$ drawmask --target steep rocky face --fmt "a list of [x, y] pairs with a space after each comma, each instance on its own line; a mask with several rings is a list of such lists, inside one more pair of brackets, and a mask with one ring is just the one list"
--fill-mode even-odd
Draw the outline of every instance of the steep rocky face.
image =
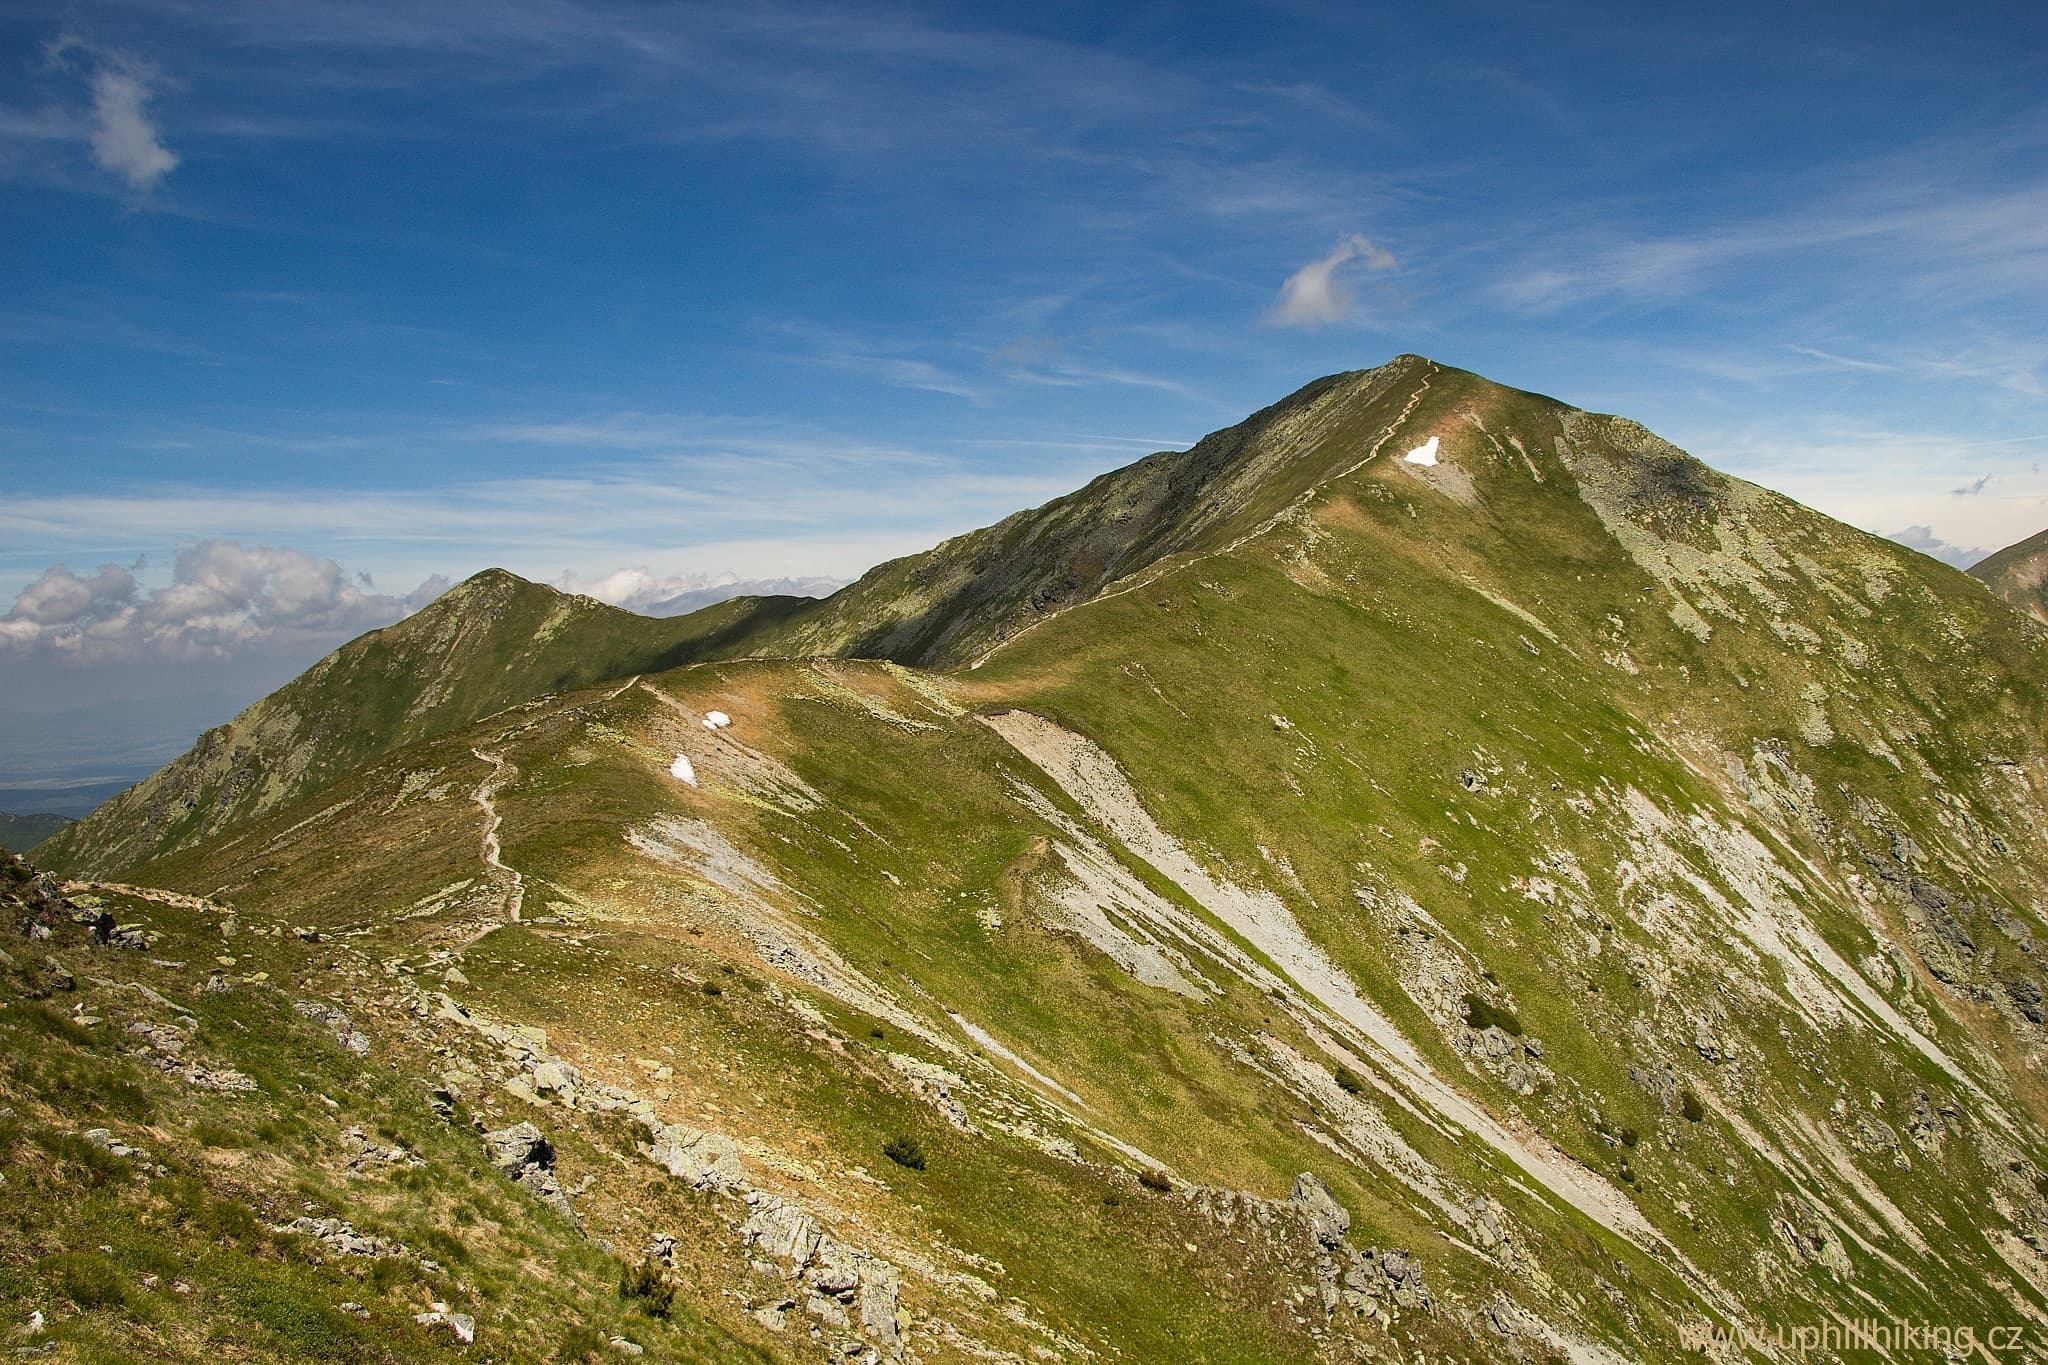
[[[1291, 483], [1130, 551], [1126, 568], [969, 643], [983, 608], [929, 617], [963, 663], [947, 671], [829, 658], [716, 660], [549, 696], [404, 748], [131, 874], [279, 929], [244, 990], [326, 995], [450, 1116], [444, 1153], [537, 1136], [558, 1155], [503, 1177], [554, 1228], [646, 1254], [730, 1335], [774, 1356], [1077, 1359], [1681, 1359], [1698, 1341], [1851, 1321], [2035, 1330], [2048, 1319], [2048, 1138], [2041, 1106], [2048, 891], [2048, 642], [1959, 573], [1711, 470], [1641, 428], [1414, 358], [1304, 391], [1302, 440], [1277, 443], [1278, 418], [1209, 468], [1223, 487], [1246, 450]], [[1077, 544], [1124, 544], [1098, 498], [1046, 516]], [[223, 912], [157, 901], [149, 931], [190, 936]], [[152, 955], [175, 965], [207, 958], [167, 937]], [[368, 1222], [344, 1191], [320, 1215]]]
[[651, 620], [491, 569], [458, 585], [424, 610], [392, 627], [369, 633], [323, 659], [296, 680], [200, 738], [187, 754], [50, 841], [38, 854], [46, 863], [80, 874], [102, 874], [203, 841], [317, 791], [394, 748], [452, 730], [549, 692], [713, 655], [756, 623], [775, 620], [796, 601], [737, 599], [681, 619]]
[[2000, 597], [2044, 624], [2048, 624], [2048, 529], [1993, 554], [1970, 567], [1969, 574], [1983, 581]]

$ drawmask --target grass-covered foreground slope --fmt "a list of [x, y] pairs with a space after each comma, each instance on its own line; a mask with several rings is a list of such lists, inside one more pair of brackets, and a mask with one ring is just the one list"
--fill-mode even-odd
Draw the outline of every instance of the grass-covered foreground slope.
[[[713, 661], [546, 696], [389, 753], [315, 794], [121, 874], [205, 899], [130, 903], [165, 940], [126, 950], [73, 923], [16, 951], [0, 1026], [50, 1030], [30, 1008], [101, 1018], [62, 1046], [118, 1064], [157, 1116], [120, 1125], [21, 1049], [0, 1097], [55, 1143], [100, 1126], [125, 1144], [182, 1153], [194, 1081], [139, 1054], [128, 1004], [193, 1037], [184, 1055], [250, 1075], [257, 1089], [200, 1100], [335, 1125], [341, 1079], [279, 1067], [261, 1048], [338, 1008], [370, 1051], [358, 1071], [420, 1163], [378, 1185], [335, 1177], [322, 1142], [133, 1176], [127, 1199], [184, 1176], [224, 1202], [305, 1186], [303, 1215], [375, 1222], [412, 1254], [325, 1259], [386, 1284], [378, 1300], [332, 1277], [301, 1284], [391, 1358], [449, 1343], [411, 1315], [436, 1301], [477, 1321], [476, 1353], [546, 1359], [556, 1328], [712, 1357], [1135, 1360], [1680, 1360], [1704, 1331], [1752, 1333], [1717, 1359], [1941, 1359], [1940, 1349], [1781, 1345], [1770, 1336], [1854, 1322], [2021, 1333], [2004, 1359], [2039, 1358], [2048, 1322], [2048, 1146], [2042, 1133], [2043, 647], [2033, 626], [1957, 573], [1704, 468], [1644, 431], [1411, 357], [1334, 391], [1287, 467], [1321, 471], [1225, 534], [1177, 545], [952, 673], [816, 659]], [[225, 1297], [156, 1298], [116, 1256], [108, 1296], [65, 1280], [61, 1254], [114, 1241], [62, 1209], [10, 1238], [0, 1262], [66, 1341], [224, 1332]], [[480, 1174], [496, 1134], [528, 1121], [556, 1146], [552, 1169]], [[478, 1268], [437, 1279], [418, 1259], [433, 1225], [464, 1241]], [[677, 1291], [668, 1320], [612, 1281]], [[473, 1192], [484, 1233], [464, 1239], [451, 1190]], [[561, 1237], [562, 1258], [505, 1250], [511, 1237]], [[150, 1222], [137, 1245], [191, 1246], [185, 1231]], [[43, 1147], [0, 1156], [10, 1190]], [[76, 989], [43, 991], [56, 956]], [[269, 1015], [216, 1023], [228, 1000]]]
[[[775, 1359], [749, 1344], [750, 1326], [684, 1302], [655, 1317], [646, 1298], [617, 1292], [629, 1262], [597, 1245], [571, 1220], [496, 1173], [463, 1108], [419, 1084], [436, 1066], [429, 1032], [389, 1027], [398, 1006], [358, 946], [303, 941], [263, 918], [109, 892], [53, 898], [21, 885], [19, 864], [0, 859], [0, 907], [36, 936], [11, 935], [0, 952], [0, 1291], [10, 1352], [20, 1356], [95, 1362], [261, 1360], [340, 1362], [608, 1358], [618, 1337], [665, 1359], [710, 1363]], [[562, 1177], [609, 1162], [618, 1148], [615, 1135], [557, 1130]], [[105, 945], [79, 917], [114, 916], [125, 932]], [[466, 1347], [453, 1315], [478, 1339]]]
[[2043, 531], [1996, 552], [1970, 567], [1968, 572], [1985, 583], [2003, 599], [2041, 622], [2048, 623], [2048, 531]]
[[86, 873], [102, 872], [195, 843], [319, 790], [369, 761], [407, 743], [453, 730], [543, 693], [719, 654], [736, 638], [791, 609], [801, 599], [737, 599], [678, 619], [652, 620], [493, 569], [464, 581], [419, 613], [393, 626], [366, 634], [325, 658], [294, 681], [207, 734], [182, 758], [53, 837], [39, 855], [48, 864]]

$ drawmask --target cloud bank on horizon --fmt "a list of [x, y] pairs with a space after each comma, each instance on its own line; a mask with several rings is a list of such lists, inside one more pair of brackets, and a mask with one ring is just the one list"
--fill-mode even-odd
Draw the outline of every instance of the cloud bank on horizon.
[[169, 584], [145, 590], [132, 569], [107, 563], [84, 575], [54, 564], [20, 592], [0, 622], [0, 655], [26, 656], [79, 665], [227, 658], [249, 646], [333, 641], [388, 624], [446, 590], [448, 579], [436, 576], [404, 596], [374, 593], [366, 579], [349, 576], [339, 563], [286, 548], [254, 547], [213, 539], [177, 555]]
[[[405, 594], [376, 593], [369, 575], [349, 575], [340, 563], [287, 548], [252, 546], [212, 539], [177, 555], [167, 584], [151, 588], [138, 581], [137, 567], [103, 564], [84, 574], [53, 564], [20, 592], [0, 621], [0, 658], [34, 659], [79, 666], [227, 659], [251, 647], [320, 646], [391, 624], [432, 601], [452, 585], [445, 575], [433, 575]], [[740, 595], [825, 595], [846, 581], [827, 577], [744, 579], [732, 574], [655, 574], [643, 567], [629, 567], [587, 582], [566, 571], [552, 586], [647, 616], [675, 616]]]
[[[1956, 24], [1946, 15], [1732, 6], [1685, 16], [1603, 4], [1559, 11], [1265, 15], [1239, 6], [1183, 6], [1170, 34], [1053, 8], [768, 0], [740, 11], [580, 0], [481, 7], [192, 0], [26, 0], [0, 17], [0, 218], [0, 602], [0, 664], [144, 675], [152, 661], [318, 651], [413, 607], [426, 585], [495, 564], [642, 611], [679, 611], [734, 590], [813, 591], [1234, 420], [1318, 375], [1414, 351], [1645, 423], [1716, 465], [1957, 564], [2048, 526], [2048, 103], [2032, 53], [2048, 50], [2048, 14], [2018, 6]], [[1473, 35], [1447, 55], [1447, 24]]]

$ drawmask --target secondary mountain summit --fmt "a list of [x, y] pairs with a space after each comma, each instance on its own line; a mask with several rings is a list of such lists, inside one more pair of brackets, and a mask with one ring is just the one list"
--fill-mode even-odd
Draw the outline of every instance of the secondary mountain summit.
[[1906, 1341], [2034, 1343], [2048, 1318], [2048, 990], [2048, 635], [1973, 578], [1709, 468], [1640, 427], [1410, 356], [1316, 382], [1230, 429], [871, 574], [829, 598], [741, 600], [669, 622], [642, 619], [493, 572], [340, 651], [33, 855], [76, 882], [16, 880], [11, 912], [33, 935], [1, 961], [0, 1284], [78, 1351], [201, 1357], [603, 1359], [617, 1351], [696, 1360], [1662, 1360], [1910, 1355]]

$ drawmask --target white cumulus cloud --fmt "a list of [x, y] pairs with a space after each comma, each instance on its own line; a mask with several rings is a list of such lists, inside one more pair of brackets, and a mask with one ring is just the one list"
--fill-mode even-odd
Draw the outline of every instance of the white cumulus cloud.
[[642, 615], [662, 617], [682, 615], [734, 597], [779, 595], [822, 596], [844, 585], [845, 579], [822, 577], [772, 578], [743, 578], [730, 573], [686, 573], [659, 575], [644, 567], [628, 567], [585, 581], [572, 572], [564, 572], [552, 585], [562, 590], [581, 594]]
[[1967, 548], [1951, 543], [1936, 536], [1931, 526], [1922, 524], [1910, 526], [1889, 534], [1887, 538], [1959, 568], [1966, 568], [1984, 558], [1989, 552], [1979, 548]]
[[50, 65], [67, 70], [77, 66], [84, 70], [91, 97], [91, 109], [85, 132], [95, 164], [125, 180], [136, 192], [147, 193], [179, 164], [181, 158], [165, 145], [160, 128], [147, 108], [164, 83], [155, 67], [131, 54], [103, 48], [75, 37], [65, 37], [47, 49]]
[[1345, 236], [1328, 254], [1301, 267], [1286, 279], [1265, 318], [1269, 325], [1313, 328], [1340, 322], [1350, 314], [1355, 304], [1355, 294], [1343, 276], [1345, 267], [1356, 261], [1366, 270], [1382, 272], [1398, 265], [1393, 254], [1358, 233]]
[[156, 659], [179, 661], [226, 657], [252, 645], [338, 641], [399, 619], [445, 589], [446, 579], [435, 577], [405, 596], [375, 593], [366, 577], [349, 575], [338, 562], [288, 548], [246, 546], [230, 540], [208, 540], [177, 555], [169, 584], [146, 590], [132, 570], [108, 563], [85, 575], [54, 564], [20, 593], [0, 623], [0, 652], [84, 664]]
[[129, 71], [102, 68], [92, 78], [94, 128], [90, 137], [95, 161], [104, 168], [121, 176], [137, 191], [147, 191], [179, 164], [179, 158], [163, 144], [159, 131], [144, 109], [152, 93], [151, 85]]

